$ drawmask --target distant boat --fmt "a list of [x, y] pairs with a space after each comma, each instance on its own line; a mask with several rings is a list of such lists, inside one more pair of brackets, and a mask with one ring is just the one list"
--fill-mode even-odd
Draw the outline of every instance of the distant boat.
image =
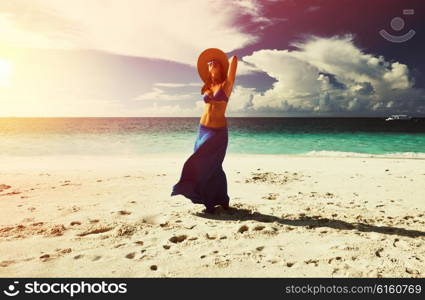
[[412, 118], [413, 117], [403, 114], [399, 114], [401, 115], [392, 115], [389, 117], [384, 120], [386, 121], [394, 121], [411, 120]]

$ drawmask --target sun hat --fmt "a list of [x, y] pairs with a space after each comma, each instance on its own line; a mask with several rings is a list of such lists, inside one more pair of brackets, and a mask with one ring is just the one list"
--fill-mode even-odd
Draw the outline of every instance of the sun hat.
[[207, 81], [209, 72], [207, 63], [213, 59], [218, 61], [221, 65], [223, 69], [225, 77], [226, 75], [227, 77], [228, 67], [229, 69], [229, 64], [227, 56], [223, 51], [217, 48], [208, 48], [201, 53], [198, 58], [197, 65], [198, 72], [201, 79], [205, 82]]

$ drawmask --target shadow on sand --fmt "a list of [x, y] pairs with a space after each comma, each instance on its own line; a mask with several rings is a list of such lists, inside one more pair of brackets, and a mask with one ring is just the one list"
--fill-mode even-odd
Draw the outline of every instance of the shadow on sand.
[[221, 208], [217, 208], [215, 214], [201, 213], [195, 213], [196, 216], [215, 220], [239, 220], [243, 221], [250, 220], [269, 223], [275, 222], [290, 226], [301, 226], [310, 228], [326, 227], [343, 230], [355, 230], [361, 232], [374, 232], [384, 234], [413, 237], [425, 237], [425, 231], [411, 230], [402, 228], [385, 226], [378, 226], [357, 222], [351, 223], [340, 220], [316, 217], [304, 216], [294, 220], [281, 218], [275, 216], [264, 214], [246, 209], [240, 209], [231, 207], [226, 211]]

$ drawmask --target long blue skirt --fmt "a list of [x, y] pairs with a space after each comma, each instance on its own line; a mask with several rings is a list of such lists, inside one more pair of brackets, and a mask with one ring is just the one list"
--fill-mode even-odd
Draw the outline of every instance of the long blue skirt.
[[173, 187], [171, 196], [180, 194], [191, 200], [194, 203], [203, 204], [208, 208], [212, 208], [216, 205], [222, 205], [229, 204], [229, 197], [227, 193], [227, 182], [226, 175], [222, 167], [222, 163], [226, 153], [228, 142], [228, 126], [220, 128], [212, 128], [199, 124], [199, 128], [198, 135], [195, 142], [193, 154], [185, 161], [181, 174], [180, 179]]

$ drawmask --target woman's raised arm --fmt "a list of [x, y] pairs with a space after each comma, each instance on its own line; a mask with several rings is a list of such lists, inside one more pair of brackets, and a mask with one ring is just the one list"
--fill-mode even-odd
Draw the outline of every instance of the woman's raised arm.
[[234, 82], [235, 82], [237, 66], [237, 56], [232, 56], [229, 60], [229, 67], [227, 77], [227, 79], [231, 86], [233, 86]]

